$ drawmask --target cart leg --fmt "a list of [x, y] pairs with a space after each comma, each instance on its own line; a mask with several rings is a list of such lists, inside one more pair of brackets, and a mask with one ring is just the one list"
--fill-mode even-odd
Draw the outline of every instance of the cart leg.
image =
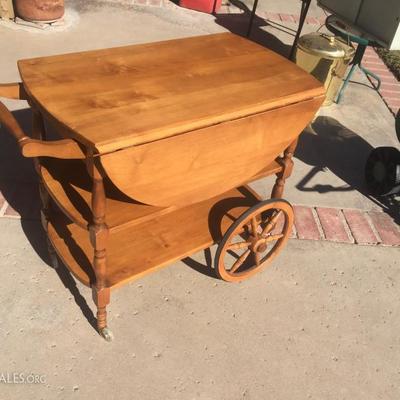
[[94, 254], [93, 265], [96, 277], [96, 281], [93, 287], [93, 298], [97, 308], [97, 326], [99, 334], [108, 341], [112, 340], [113, 336], [107, 325], [107, 313], [106, 308], [110, 301], [110, 289], [107, 285], [106, 278], [107, 267], [106, 250], [109, 232], [108, 228], [105, 222], [106, 204], [106, 200], [103, 179], [95, 163], [92, 158], [89, 163], [89, 173], [91, 173], [93, 179], [92, 198], [92, 206], [93, 222], [89, 229], [91, 243], [94, 249]]
[[272, 191], [271, 198], [282, 198], [285, 183], [287, 178], [291, 175], [293, 167], [293, 162], [292, 158], [297, 145], [298, 140], [293, 141], [284, 152], [284, 155], [281, 161], [283, 168], [281, 172], [277, 174], [277, 178], [274, 186]]
[[110, 288], [105, 288], [99, 289], [95, 286], [93, 286], [92, 289], [93, 300], [97, 307], [97, 328], [99, 333], [105, 340], [110, 341], [113, 339], [113, 335], [107, 326], [107, 313], [106, 308], [110, 301]]
[[[41, 223], [47, 235], [48, 229], [48, 224], [50, 211], [51, 207], [49, 194], [45, 188], [41, 174], [41, 166], [38, 158], [34, 158], [34, 165], [37, 173], [39, 177], [39, 192], [41, 203]], [[40, 140], [44, 139], [46, 135], [44, 123], [42, 116], [39, 111], [32, 107], [33, 118], [32, 123], [32, 134], [33, 138]], [[49, 238], [47, 236], [47, 247], [51, 265], [54, 269], [58, 269], [58, 260], [57, 255], [52, 244], [51, 243]]]

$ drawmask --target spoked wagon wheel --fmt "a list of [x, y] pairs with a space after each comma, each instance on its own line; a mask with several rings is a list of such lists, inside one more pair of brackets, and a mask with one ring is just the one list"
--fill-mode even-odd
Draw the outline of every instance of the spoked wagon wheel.
[[236, 282], [241, 281], [255, 274], [273, 260], [287, 242], [292, 228], [294, 216], [292, 207], [287, 201], [279, 199], [270, 199], [259, 203], [252, 207], [240, 216], [230, 227], [225, 234], [217, 249], [215, 260], [215, 266], [217, 275], [223, 280], [231, 282]]

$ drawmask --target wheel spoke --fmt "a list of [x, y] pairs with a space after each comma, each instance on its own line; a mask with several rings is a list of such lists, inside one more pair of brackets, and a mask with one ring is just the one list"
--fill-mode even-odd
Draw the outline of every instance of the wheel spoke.
[[230, 250], [235, 250], [240, 249], [247, 248], [252, 244], [249, 242], [240, 242], [236, 243], [232, 243], [226, 248]]
[[231, 273], [233, 273], [238, 270], [243, 263], [246, 259], [250, 252], [249, 248], [248, 250], [245, 251], [236, 261], [232, 267], [229, 271]]
[[270, 235], [264, 239], [266, 243], [267, 242], [275, 241], [280, 239], [285, 236], [284, 235], [282, 232], [281, 234], [271, 235]]
[[277, 221], [282, 213], [282, 210], [279, 210], [270, 220], [267, 224], [263, 231], [261, 235], [263, 236], [269, 233], [275, 226], [277, 222]]
[[257, 233], [258, 228], [258, 224], [256, 219], [254, 216], [251, 221], [252, 230], [254, 238], [255, 237], [259, 236], [258, 235], [258, 231]]
[[255, 260], [257, 267], [261, 266], [260, 265], [261, 257], [260, 253], [256, 252], [254, 252]]

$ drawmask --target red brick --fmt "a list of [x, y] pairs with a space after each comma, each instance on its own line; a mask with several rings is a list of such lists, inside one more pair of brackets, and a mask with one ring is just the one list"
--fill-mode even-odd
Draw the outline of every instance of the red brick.
[[387, 69], [384, 65], [380, 66], [374, 66], [372, 69], [375, 71], [379, 72], [379, 76], [382, 80], [387, 79], [391, 80], [389, 79], [393, 78], [393, 75], [391, 71]]
[[318, 25], [319, 23], [318, 19], [314, 17], [310, 16], [306, 18], [306, 23], [309, 24]]
[[[284, 222], [284, 218], [282, 215], [278, 220], [275, 227], [272, 231], [271, 234], [278, 234], [282, 232]], [[295, 229], [294, 224], [290, 233], [289, 238], [293, 238], [292, 239], [297, 237], [295, 231]]]
[[386, 86], [387, 85], [398, 86], [400, 89], [400, 85], [398, 82], [394, 77], [391, 72], [386, 72], [382, 73], [381, 71], [375, 70], [371, 70], [371, 71], [376, 73], [381, 79], [381, 84]]
[[320, 235], [316, 221], [310, 207], [298, 206], [294, 206], [295, 221], [295, 225], [299, 239], [304, 239], [317, 240], [321, 239], [321, 235]]
[[322, 228], [325, 235], [326, 239], [331, 241], [340, 242], [352, 243], [354, 241], [349, 236], [346, 231], [345, 226], [341, 217], [341, 211], [337, 209], [331, 208], [319, 208], [319, 206], [316, 210], [321, 223]]
[[0, 192], [0, 212], [3, 207], [5, 202], [5, 199], [1, 191]]
[[294, 20], [292, 16], [293, 15], [287, 14], [279, 14], [280, 18], [283, 22], [294, 22]]
[[372, 53], [373, 54], [365, 54], [362, 60], [362, 62], [363, 64], [367, 62], [376, 63], [384, 65], [384, 64], [380, 58], [376, 54]]
[[400, 107], [400, 101], [398, 100], [388, 99], [390, 100], [385, 99], [385, 101], [392, 110], [397, 111]]
[[383, 97], [385, 101], [385, 102], [389, 103], [393, 105], [399, 104], [400, 100], [400, 99], [397, 95], [396, 97], [390, 96], [383, 96]]
[[397, 115], [397, 114], [400, 109], [400, 105], [393, 106], [389, 105], [388, 106], [390, 110], [391, 110], [393, 114]]
[[393, 78], [393, 74], [383, 65], [377, 65], [372, 63], [366, 62], [364, 64], [363, 62], [363, 66], [373, 72], [376, 72], [382, 80], [389, 79]]
[[266, 18], [273, 21], [279, 21], [281, 20], [279, 14], [276, 13], [266, 12], [264, 13], [265, 17]]
[[368, 222], [364, 213], [358, 210], [343, 210], [344, 215], [351, 232], [357, 244], [377, 244], [379, 241]]
[[20, 217], [20, 215], [14, 208], [9, 205], [8, 205], [5, 211], [4, 216], [11, 216]]
[[378, 56], [378, 55], [374, 49], [370, 47], [367, 47], [365, 53], [366, 54], [370, 55], [374, 55]]
[[395, 100], [400, 100], [400, 91], [392, 91], [385, 89], [379, 91], [384, 98], [389, 101], [392, 100], [397, 101]]
[[367, 62], [368, 64], [372, 64], [378, 66], [385, 65], [379, 58], [371, 57], [363, 57], [363, 65]]
[[369, 212], [369, 215], [382, 241], [382, 244], [396, 246], [400, 246], [400, 234], [399, 227], [393, 221], [390, 216], [385, 213], [381, 212]]
[[398, 89], [400, 86], [400, 84], [397, 82], [392, 82], [386, 81], [388, 82], [382, 82], [381, 87], [381, 89], [394, 90]]

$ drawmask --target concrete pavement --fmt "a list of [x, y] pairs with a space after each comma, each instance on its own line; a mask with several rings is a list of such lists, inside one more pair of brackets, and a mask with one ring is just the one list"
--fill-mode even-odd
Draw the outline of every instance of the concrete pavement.
[[1, 399], [84, 399], [101, 397], [120, 400], [129, 399], [203, 399], [208, 400], [257, 399], [298, 400], [309, 399], [394, 400], [400, 397], [400, 354], [399, 350], [400, 308], [400, 275], [398, 249], [292, 240], [271, 268], [240, 284], [228, 284], [207, 276], [209, 270], [202, 253], [112, 292], [109, 324], [115, 335], [115, 340], [109, 344], [100, 338], [90, 324], [93, 307], [89, 289], [73, 282], [63, 271], [58, 274], [47, 266], [26, 240], [26, 231], [40, 231], [40, 227], [29, 222], [20, 223], [10, 220], [1, 220], [1, 252], [2, 281], [0, 334], [1, 338], [1, 373], [12, 372], [44, 375], [45, 384], [0, 384]]

